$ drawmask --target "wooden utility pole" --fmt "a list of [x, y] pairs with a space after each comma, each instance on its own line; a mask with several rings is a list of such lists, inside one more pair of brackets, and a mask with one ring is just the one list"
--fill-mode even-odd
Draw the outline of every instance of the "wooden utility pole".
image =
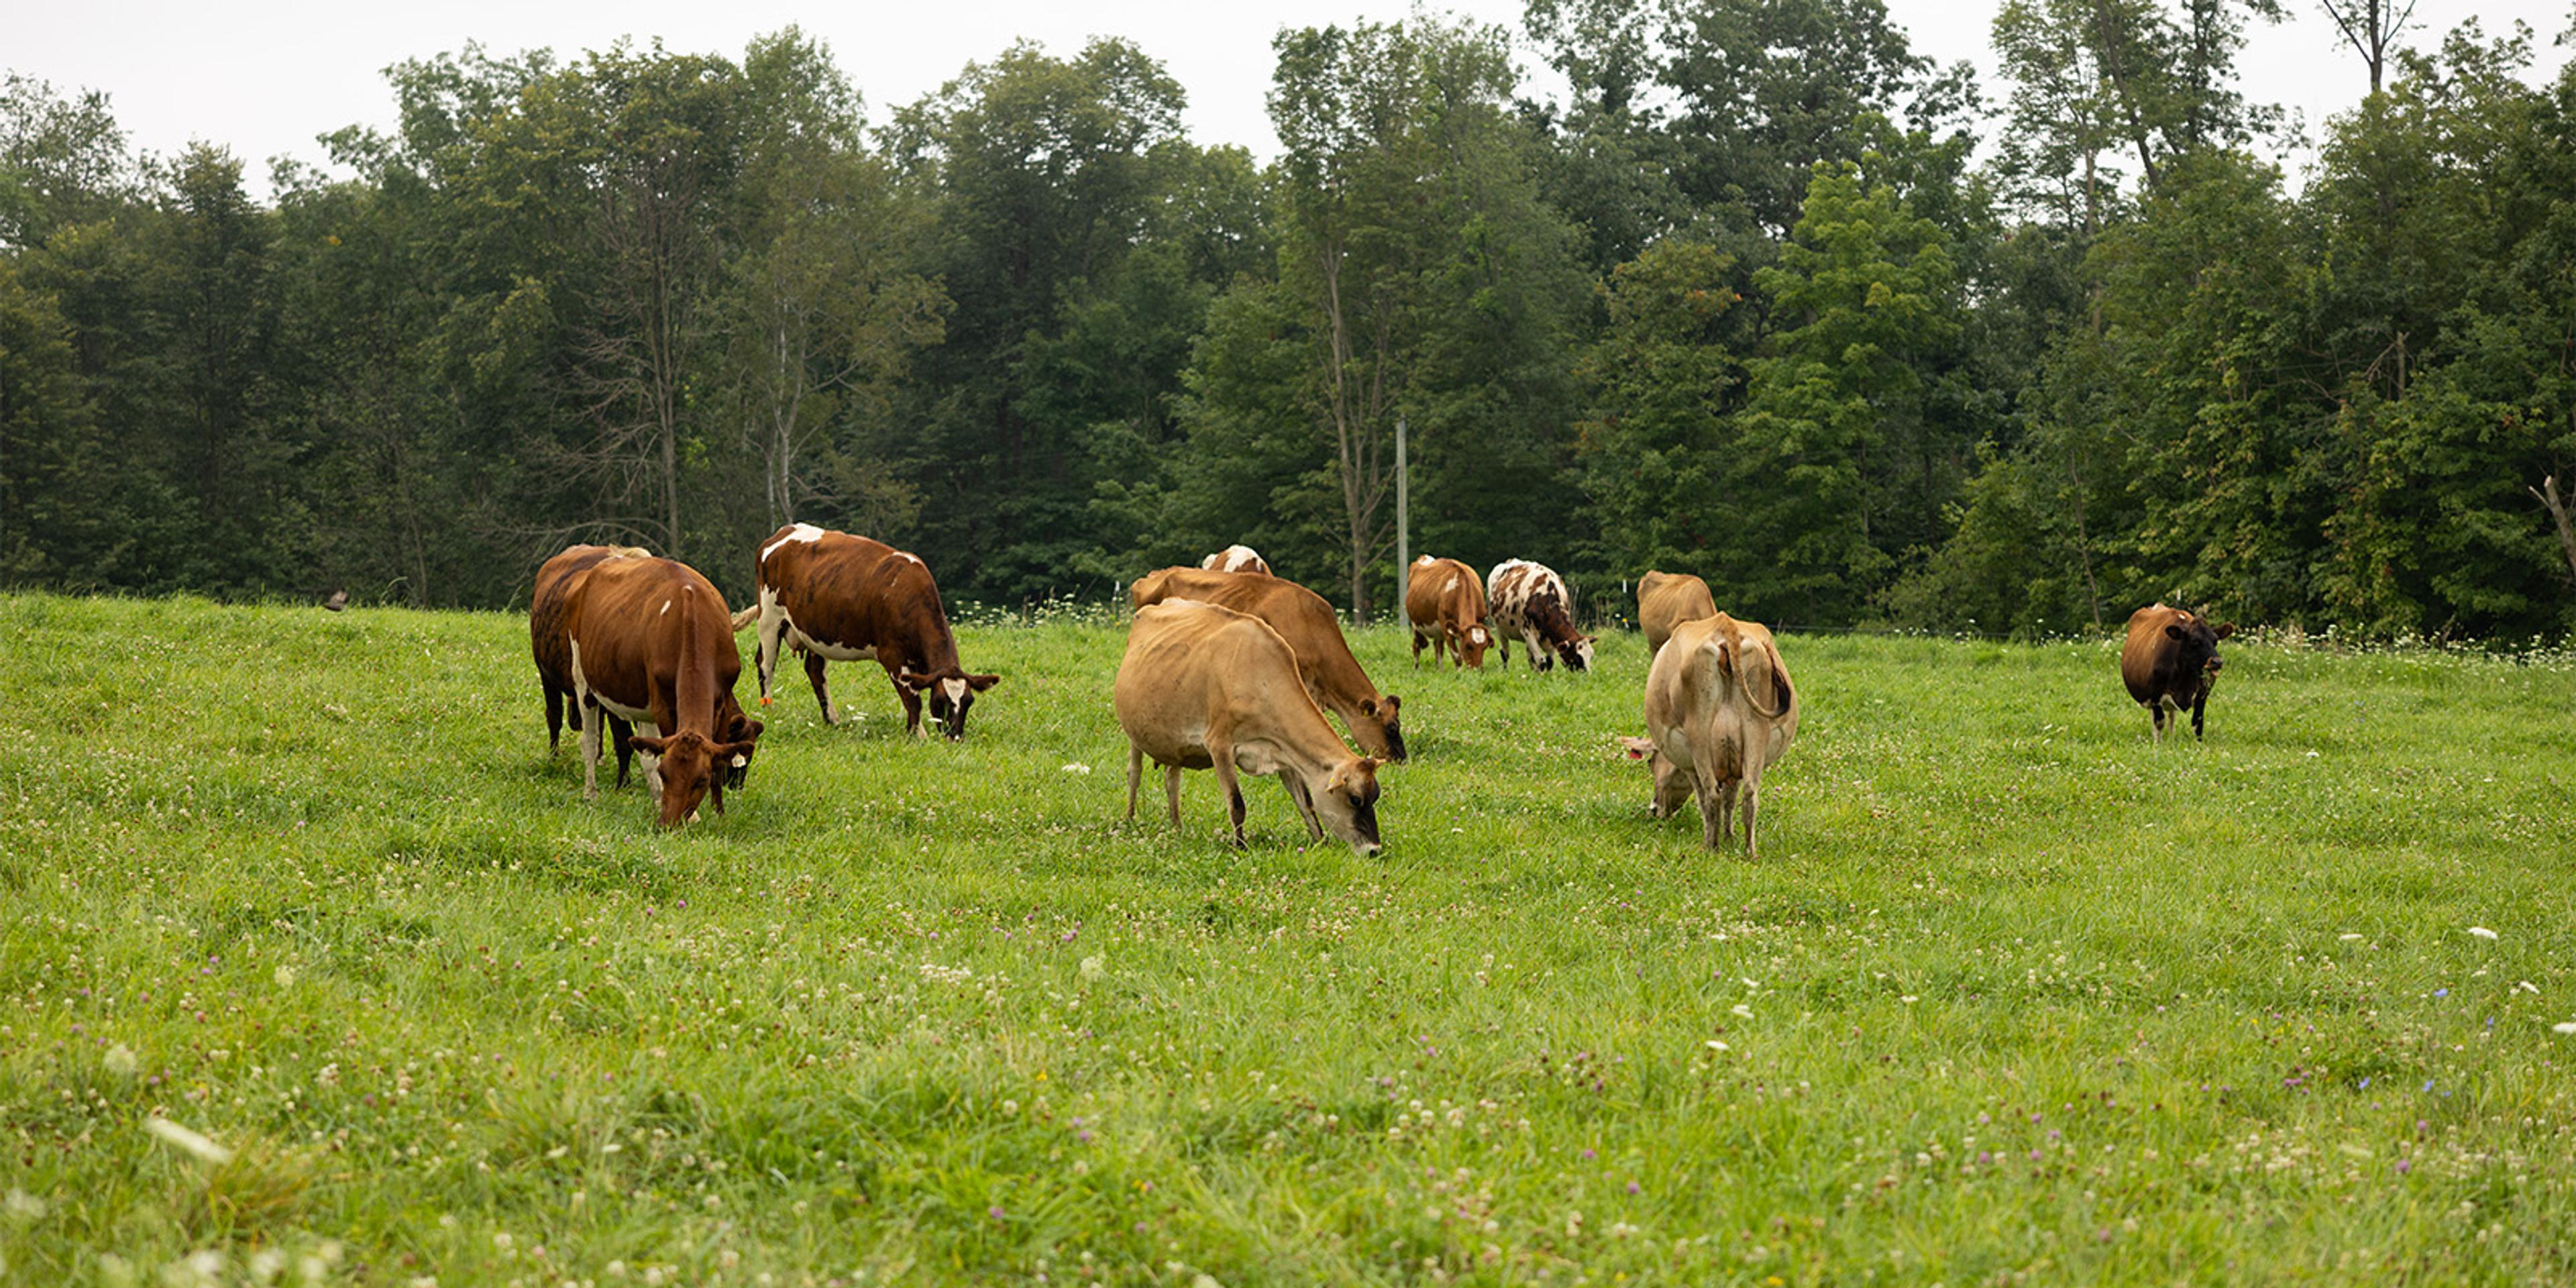
[[1410, 560], [1409, 549], [1409, 472], [1407, 450], [1407, 424], [1404, 416], [1399, 415], [1396, 428], [1395, 453], [1397, 532], [1396, 550], [1398, 566], [1395, 582], [1397, 612], [1403, 612], [1409, 593]]

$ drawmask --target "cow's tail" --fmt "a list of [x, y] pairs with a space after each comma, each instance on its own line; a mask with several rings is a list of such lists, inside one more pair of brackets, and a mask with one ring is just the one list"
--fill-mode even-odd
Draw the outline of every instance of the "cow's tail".
[[760, 616], [760, 609], [757, 602], [734, 614], [731, 619], [731, 629], [736, 632], [740, 632], [755, 621]]
[[1793, 699], [1789, 678], [1777, 655], [1775, 646], [1764, 644], [1759, 650], [1763, 655], [1762, 663], [1768, 668], [1779, 705], [1776, 710], [1766, 710], [1749, 684], [1744, 687], [1748, 703], [1757, 714], [1768, 720], [1778, 720], [1785, 717]]

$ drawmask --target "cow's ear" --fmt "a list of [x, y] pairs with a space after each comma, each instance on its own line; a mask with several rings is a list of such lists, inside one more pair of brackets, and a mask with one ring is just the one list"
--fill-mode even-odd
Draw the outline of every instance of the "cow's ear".
[[1002, 677], [997, 674], [981, 674], [965, 676], [966, 681], [972, 691], [981, 692], [988, 690], [998, 683]]
[[2213, 633], [2216, 639], [2225, 639], [2231, 636], [2235, 628], [2235, 623], [2225, 623], [2214, 628]]
[[750, 719], [745, 722], [744, 740], [757, 740], [765, 730], [765, 723], [757, 719]]
[[756, 742], [748, 740], [718, 746], [712, 749], [713, 759], [727, 765], [731, 765], [738, 760], [746, 760], [756, 749]]
[[1400, 706], [1400, 700], [1395, 694], [1385, 694], [1380, 703], [1380, 708], [1387, 720], [1393, 720], [1398, 717]]
[[634, 748], [656, 756], [662, 756], [670, 739], [665, 737], [634, 736], [630, 740], [630, 745]]
[[2176, 640], [2181, 640], [2185, 638], [2185, 631], [2177, 624], [2168, 624], [2164, 629], [2166, 637]]
[[1656, 750], [1657, 745], [1652, 739], [1632, 736], [1621, 736], [1616, 739], [1629, 759], [1646, 759]]
[[917, 692], [930, 688], [934, 682], [932, 677], [915, 672], [908, 668], [897, 673], [896, 681], [899, 685]]

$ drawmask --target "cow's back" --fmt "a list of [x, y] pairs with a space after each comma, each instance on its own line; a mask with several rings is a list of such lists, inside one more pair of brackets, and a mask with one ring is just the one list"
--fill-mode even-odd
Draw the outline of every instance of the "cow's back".
[[1113, 703], [1123, 731], [1149, 754], [1167, 762], [1190, 760], [1189, 751], [1203, 748], [1208, 728], [1225, 713], [1274, 710], [1284, 706], [1292, 719], [1300, 707], [1319, 725], [1323, 719], [1298, 675], [1295, 656], [1286, 641], [1261, 618], [1209, 602], [1180, 597], [1140, 608], [1130, 627], [1128, 644], [1113, 684]]
[[1717, 612], [1710, 590], [1702, 579], [1694, 575], [1648, 571], [1638, 582], [1639, 624], [1652, 651], [1658, 650], [1682, 623], [1712, 616]]
[[624, 706], [648, 706], [650, 694], [677, 685], [684, 641], [706, 651], [720, 695], [730, 693], [742, 667], [724, 598], [708, 579], [686, 564], [663, 558], [630, 558], [597, 562], [570, 590], [566, 616], [568, 641], [586, 682]]
[[536, 664], [545, 676], [568, 684], [570, 661], [566, 617], [572, 593], [593, 567], [609, 559], [650, 558], [650, 552], [638, 547], [574, 545], [548, 559], [539, 570], [533, 587], [530, 616], [532, 650]]
[[2153, 703], [2163, 690], [2156, 677], [2160, 669], [2170, 672], [2169, 659], [2179, 651], [2177, 643], [2167, 636], [2166, 628], [2190, 620], [2187, 612], [2159, 602], [2137, 610], [2129, 620], [2121, 656], [2121, 670], [2124, 684], [2134, 701]]

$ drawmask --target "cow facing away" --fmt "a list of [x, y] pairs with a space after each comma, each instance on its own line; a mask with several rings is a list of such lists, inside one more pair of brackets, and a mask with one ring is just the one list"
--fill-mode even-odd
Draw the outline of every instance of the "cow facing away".
[[1507, 667], [1511, 639], [1517, 635], [1525, 644], [1533, 671], [1548, 671], [1560, 659], [1573, 671], [1588, 672], [1592, 666], [1594, 637], [1580, 633], [1573, 624], [1571, 595], [1561, 577], [1551, 569], [1530, 561], [1514, 559], [1497, 565], [1487, 579], [1486, 588], [1490, 598], [1492, 627]]
[[925, 702], [933, 722], [951, 740], [962, 739], [974, 699], [1000, 681], [999, 675], [963, 671], [951, 626], [932, 575], [920, 558], [871, 539], [800, 523], [781, 528], [760, 549], [756, 565], [757, 602], [733, 619], [736, 630], [757, 620], [760, 702], [769, 705], [782, 642], [805, 655], [805, 668], [825, 723], [838, 723], [825, 680], [826, 661], [875, 660], [883, 667], [904, 709], [909, 733], [920, 736]]
[[1649, 738], [1622, 738], [1631, 758], [1652, 758], [1654, 816], [1669, 819], [1695, 791], [1707, 849], [1716, 850], [1730, 831], [1730, 816], [1741, 792], [1746, 857], [1757, 857], [1756, 818], [1762, 773], [1783, 756], [1795, 737], [1799, 714], [1798, 695], [1767, 627], [1718, 614], [1680, 624], [1651, 662], [1644, 705]]
[[[570, 725], [577, 736], [583, 732], [582, 709], [573, 698], [569, 636], [564, 632], [568, 592], [598, 563], [612, 558], [651, 557], [649, 551], [638, 547], [573, 545], [545, 561], [537, 575], [531, 602], [530, 623], [532, 650], [546, 706], [550, 756], [557, 752], [569, 702]], [[626, 784], [633, 755], [630, 724], [619, 717], [608, 716], [609, 729], [617, 762], [616, 785], [622, 788]]]
[[1376, 758], [1352, 755], [1306, 690], [1289, 644], [1262, 619], [1208, 603], [1178, 598], [1139, 609], [1112, 689], [1116, 716], [1130, 743], [1127, 818], [1134, 819], [1146, 758], [1164, 767], [1168, 814], [1177, 826], [1182, 769], [1214, 769], [1225, 797], [1235, 845], [1243, 847], [1246, 809], [1238, 774], [1277, 775], [1314, 839], [1329, 831], [1364, 856], [1382, 850], [1377, 818]]
[[1262, 619], [1287, 642], [1294, 654], [1299, 675], [1318, 705], [1339, 715], [1361, 750], [1397, 763], [1406, 759], [1398, 697], [1378, 691], [1355, 659], [1330, 603], [1302, 585], [1266, 574], [1229, 573], [1176, 567], [1149, 573], [1130, 586], [1131, 601], [1139, 609], [1173, 598], [1186, 598], [1223, 606]]
[[1254, 549], [1241, 544], [1233, 544], [1222, 551], [1206, 555], [1199, 566], [1203, 570], [1252, 573], [1271, 575], [1272, 569]]
[[1660, 650], [1675, 628], [1683, 622], [1714, 616], [1717, 611], [1708, 585], [1698, 576], [1649, 570], [1641, 577], [1637, 586], [1639, 624], [1652, 654]]
[[2154, 740], [2160, 742], [2171, 712], [2189, 709], [2195, 740], [2202, 737], [2205, 706], [2222, 664], [2216, 653], [2218, 642], [2233, 634], [2233, 623], [2211, 627], [2200, 614], [2158, 603], [2136, 611], [2130, 619], [2120, 662], [2122, 678], [2131, 698], [2149, 710]]
[[1417, 666], [1425, 642], [1432, 646], [1436, 666], [1446, 652], [1458, 666], [1480, 668], [1493, 638], [1487, 622], [1487, 606], [1483, 584], [1471, 567], [1458, 560], [1425, 556], [1412, 563], [1404, 605], [1411, 628], [1413, 660]]
[[722, 595], [700, 573], [668, 558], [630, 557], [598, 561], [566, 594], [564, 625], [574, 690], [584, 716], [585, 799], [596, 799], [596, 771], [607, 714], [645, 725], [649, 732], [632, 738], [634, 749], [653, 758], [643, 767], [663, 827], [694, 821], [699, 804], [710, 796], [721, 815], [728, 770], [747, 770], [763, 725], [744, 716], [731, 691], [742, 667]]

